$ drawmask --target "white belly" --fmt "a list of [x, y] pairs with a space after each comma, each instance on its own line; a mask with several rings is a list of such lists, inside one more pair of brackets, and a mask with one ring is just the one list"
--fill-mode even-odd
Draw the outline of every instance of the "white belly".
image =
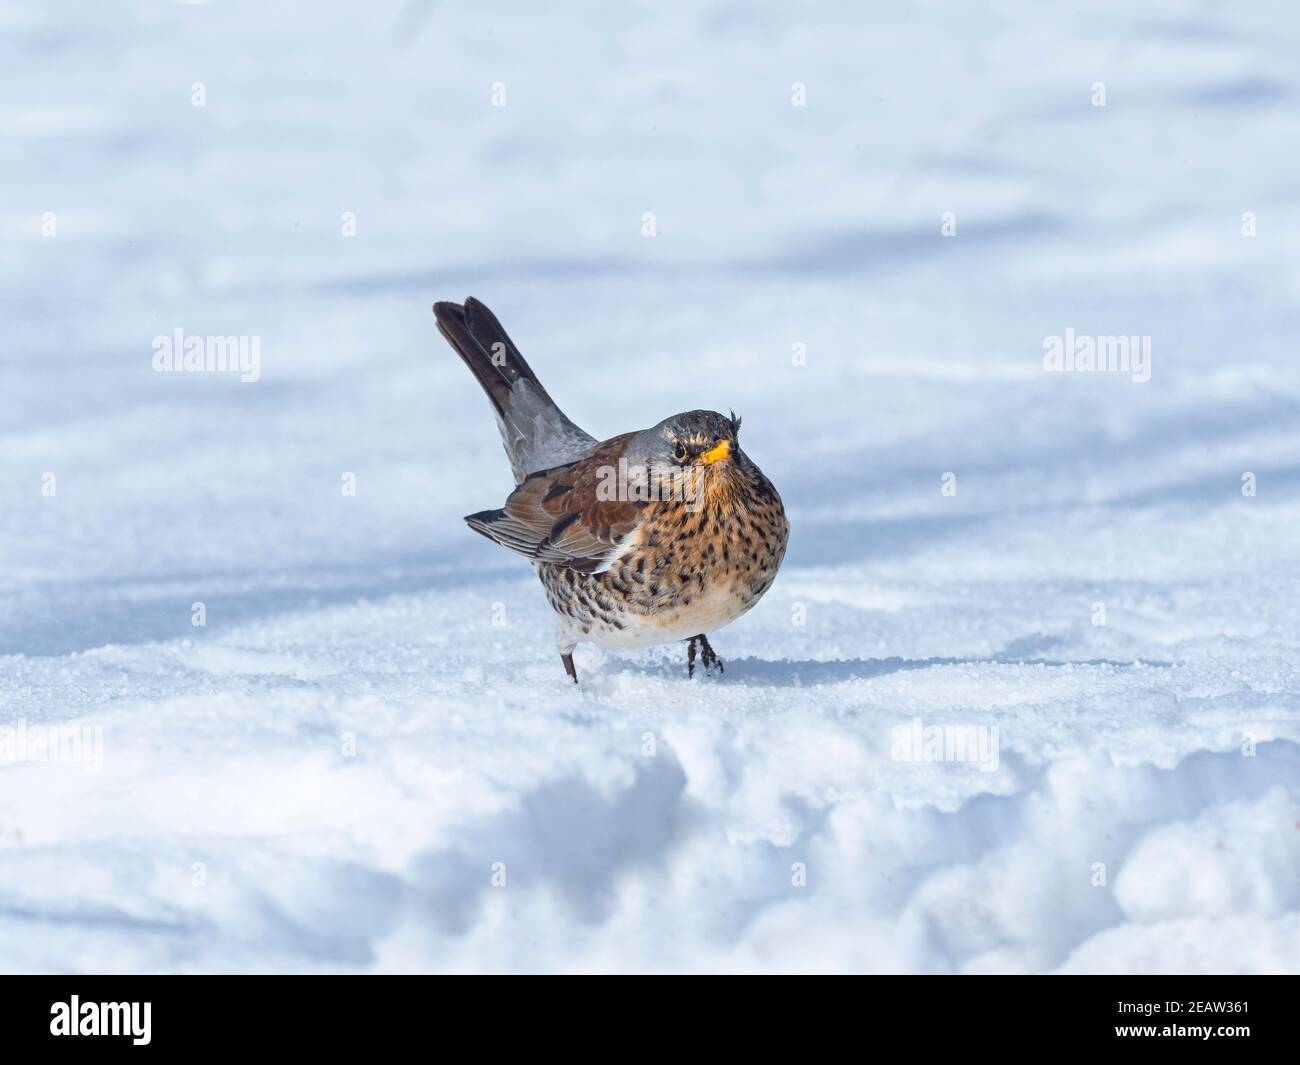
[[619, 629], [596, 620], [589, 634], [577, 636], [578, 640], [589, 640], [600, 646], [612, 649], [632, 649], [668, 643], [715, 631], [748, 611], [758, 599], [747, 603], [719, 584], [693, 599], [690, 605], [667, 607], [652, 617], [637, 615], [625, 615], [620, 619], [624, 627]]

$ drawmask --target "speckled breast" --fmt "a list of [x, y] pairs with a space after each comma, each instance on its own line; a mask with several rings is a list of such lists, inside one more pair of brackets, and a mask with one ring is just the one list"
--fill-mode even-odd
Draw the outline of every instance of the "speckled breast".
[[553, 609], [569, 621], [577, 636], [614, 648], [631, 648], [669, 642], [718, 629], [748, 611], [771, 586], [787, 546], [789, 528], [778, 493], [759, 473], [756, 480], [722, 500], [708, 500], [696, 510], [679, 503], [657, 504], [604, 572], [588, 576], [563, 566], [542, 563], [537, 569]]

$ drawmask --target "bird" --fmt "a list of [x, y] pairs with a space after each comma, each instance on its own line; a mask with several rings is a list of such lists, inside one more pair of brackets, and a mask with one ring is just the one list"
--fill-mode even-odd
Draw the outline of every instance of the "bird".
[[[613, 651], [679, 642], [687, 643], [687, 676], [694, 676], [697, 651], [707, 674], [725, 668], [706, 635], [748, 612], [771, 586], [788, 547], [789, 526], [779, 492], [738, 444], [741, 418], [704, 409], [678, 413], [649, 427], [599, 440], [576, 425], [559, 408], [489, 308], [472, 297], [463, 303], [437, 302], [433, 306], [437, 327], [477, 380], [491, 404], [516, 485], [502, 507], [465, 516], [466, 524], [492, 541], [531, 560], [557, 618], [555, 644], [567, 676], [578, 683], [573, 651], [585, 640]], [[611, 376], [612, 387], [628, 384], [636, 370], [627, 368]]]

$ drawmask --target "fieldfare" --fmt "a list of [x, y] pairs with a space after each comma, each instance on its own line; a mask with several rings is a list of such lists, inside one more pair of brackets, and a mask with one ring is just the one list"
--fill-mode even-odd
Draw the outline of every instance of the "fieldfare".
[[471, 297], [462, 305], [445, 301], [434, 304], [438, 328], [473, 373], [492, 404], [517, 486], [501, 508], [468, 515], [465, 522], [484, 536], [531, 559], [558, 619], [555, 641], [568, 676], [578, 682], [572, 654], [578, 642], [588, 640], [611, 649], [627, 649], [688, 639], [688, 676], [693, 674], [698, 646], [705, 669], [724, 668], [704, 635], [746, 613], [770, 587], [787, 547], [789, 528], [777, 490], [737, 444], [740, 419], [702, 410], [679, 413], [645, 430], [624, 433], [599, 442], [560, 411], [489, 308]]

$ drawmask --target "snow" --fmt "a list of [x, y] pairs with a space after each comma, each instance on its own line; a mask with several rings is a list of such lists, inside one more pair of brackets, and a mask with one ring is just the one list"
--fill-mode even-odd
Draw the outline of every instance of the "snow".
[[[1021, 3], [933, 13], [908, 5], [652, 4], [261, 5], [223, 0], [203, 6], [63, 4], [4, 13], [0, 234], [0, 967], [7, 971], [575, 971], [1274, 972], [1300, 969], [1300, 375], [1295, 362], [1300, 24], [1285, 5], [1093, 4], [1075, 13]], [[712, 637], [727, 673], [687, 680], [681, 646], [616, 657], [582, 646], [575, 689], [554, 654], [551, 613], [527, 565], [467, 530], [460, 516], [500, 504], [512, 483], [487, 403], [434, 327], [431, 302], [473, 295], [490, 304], [572, 419], [602, 437], [700, 406], [744, 414], [743, 446], [780, 488], [792, 521], [791, 549], [776, 585], [752, 613]], [[153, 338], [185, 334], [260, 337], [260, 375], [153, 372]], [[1152, 374], [1045, 372], [1046, 337], [1150, 336]], [[898, 733], [996, 738], [996, 765], [897, 756]], [[53, 761], [18, 754], [18, 731], [86, 745]]]

